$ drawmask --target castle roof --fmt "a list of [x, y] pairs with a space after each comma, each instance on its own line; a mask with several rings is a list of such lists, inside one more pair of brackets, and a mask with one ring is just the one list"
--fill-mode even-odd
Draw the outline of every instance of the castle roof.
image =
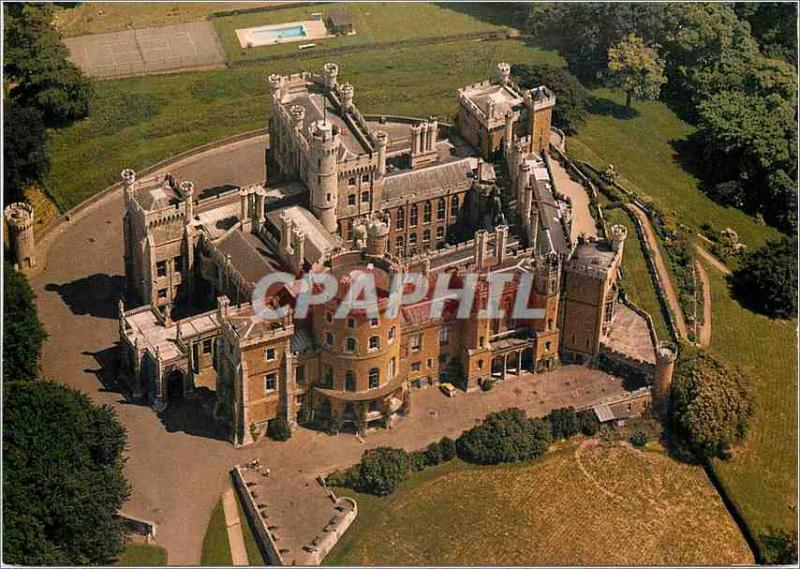
[[280, 262], [261, 240], [255, 235], [246, 231], [237, 230], [230, 233], [217, 243], [217, 249], [222, 253], [231, 257], [231, 263], [244, 279], [251, 283], [255, 283], [268, 274], [281, 270]]
[[477, 166], [477, 159], [470, 157], [451, 162], [413, 170], [406, 170], [387, 176], [384, 181], [383, 196], [383, 202], [391, 202], [397, 200], [404, 201], [408, 199], [417, 201], [425, 196], [438, 196], [450, 193], [461, 192], [469, 188], [472, 182], [472, 172]]

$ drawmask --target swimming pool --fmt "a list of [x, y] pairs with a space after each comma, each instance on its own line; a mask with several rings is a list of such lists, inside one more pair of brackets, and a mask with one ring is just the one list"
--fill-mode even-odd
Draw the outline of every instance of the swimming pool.
[[260, 42], [269, 42], [277, 40], [297, 39], [308, 37], [304, 25], [300, 24], [277, 28], [259, 29], [250, 30], [250, 37]]
[[285, 43], [315, 40], [329, 37], [324, 22], [320, 20], [302, 20], [298, 21], [286, 22], [278, 24], [258, 26], [249, 28], [236, 29], [236, 34], [243, 49], [262, 46], [272, 46]]

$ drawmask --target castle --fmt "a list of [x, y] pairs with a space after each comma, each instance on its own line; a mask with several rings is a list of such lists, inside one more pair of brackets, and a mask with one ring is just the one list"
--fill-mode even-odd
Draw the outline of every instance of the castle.
[[[224, 422], [235, 445], [250, 444], [276, 417], [297, 423], [331, 423], [365, 433], [372, 427], [388, 425], [409, 407], [411, 390], [450, 381], [469, 391], [486, 381], [556, 368], [561, 360], [584, 363], [596, 355], [613, 319], [618, 302], [617, 281], [626, 235], [624, 226], [612, 226], [610, 240], [571, 239], [571, 203], [554, 190], [547, 161], [551, 116], [557, 97], [545, 86], [525, 91], [512, 81], [507, 63], [498, 64], [496, 78], [459, 89], [456, 125], [442, 124], [434, 116], [419, 120], [363, 116], [355, 106], [353, 85], [340, 82], [338, 65], [327, 62], [321, 72], [269, 77], [269, 143], [265, 179], [237, 189], [204, 189], [174, 178], [139, 180], [132, 170], [123, 170], [125, 267], [128, 302], [139, 307], [118, 306], [122, 373], [133, 397], [160, 409], [203, 388], [215, 393], [215, 415]], [[258, 319], [252, 298], [262, 278], [280, 271], [297, 276], [328, 275], [339, 283], [338, 293], [300, 319], [290, 309], [279, 320]], [[346, 318], [334, 317], [352, 283], [367, 273], [376, 282], [378, 314], [355, 310]], [[409, 273], [421, 274], [430, 284], [426, 295], [396, 311], [389, 310], [391, 279]], [[456, 318], [460, 299], [438, 296], [434, 284], [443, 276], [452, 289], [463, 288], [475, 274], [475, 300], [467, 318]], [[295, 309], [298, 287], [287, 283], [268, 288], [265, 303]], [[511, 307], [520, 294], [538, 316], [515, 319]], [[489, 304], [506, 309], [501, 319], [478, 316]], [[500, 275], [508, 281], [500, 291], [489, 284]], [[502, 189], [496, 166], [507, 172]], [[437, 303], [444, 306], [441, 317], [432, 309]], [[523, 287], [527, 275], [534, 285]]]

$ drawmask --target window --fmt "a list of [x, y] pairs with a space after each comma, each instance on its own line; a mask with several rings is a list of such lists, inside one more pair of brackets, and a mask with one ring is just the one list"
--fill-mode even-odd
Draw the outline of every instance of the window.
[[349, 317], [347, 322], [348, 328], [350, 328], [352, 329], [356, 327], [356, 323], [355, 318]]
[[429, 358], [427, 360], [427, 366], [429, 369], [433, 367], [433, 359]]
[[202, 346], [202, 350], [203, 354], [210, 354], [212, 351], [212, 339], [205, 339], [207, 340], [203, 340]]
[[166, 299], [167, 297], [167, 289], [162, 289], [158, 290], [158, 299]]
[[350, 177], [348, 181], [348, 184], [352, 186], [354, 186], [356, 183], [356, 178], [354, 177]]
[[445, 228], [440, 226], [441, 227], [437, 227], [436, 232], [436, 237], [437, 241], [439, 241], [444, 240], [445, 234]]
[[357, 344], [355, 339], [353, 338], [347, 338], [346, 343], [346, 351], [350, 353], [355, 353]]
[[361, 177], [361, 181], [364, 182], [369, 182], [370, 178], [369, 174], [363, 174]]
[[417, 351], [421, 350], [422, 346], [422, 333], [417, 333], [412, 335], [410, 341], [410, 346], [412, 351]]
[[459, 198], [457, 195], [452, 197], [451, 204], [451, 217], [455, 217], [458, 215], [459, 205]]
[[296, 368], [295, 377], [297, 385], [305, 385], [305, 366], [301, 365]]
[[268, 348], [266, 351], [266, 360], [268, 361], [272, 361], [276, 359], [275, 349], [273, 348]]
[[430, 242], [431, 233], [430, 230], [426, 229], [423, 233], [423, 244], [429, 244]]
[[478, 369], [481, 370], [483, 369], [484, 362], [482, 361], [484, 360], [478, 360]]
[[484, 338], [482, 335], [479, 339], [479, 347], [482, 348], [484, 347]]
[[166, 261], [160, 261], [156, 263], [156, 267], [157, 275], [158, 277], [162, 277], [166, 276], [167, 271], [166, 268]]
[[353, 224], [350, 220], [347, 223], [347, 239], [352, 241], [353, 237]]
[[412, 205], [410, 210], [409, 221], [409, 225], [412, 227], [416, 226], [418, 222], [418, 209], [416, 205]]
[[368, 203], [370, 200], [370, 193], [369, 191], [365, 191], [361, 193], [361, 202], [364, 203]]
[[325, 342], [328, 347], [333, 346], [334, 340], [333, 332], [327, 331], [325, 333]]
[[389, 342], [393, 341], [395, 337], [396, 331], [396, 327], [394, 326], [392, 326], [389, 331], [388, 334], [388, 338]]
[[400, 229], [404, 228], [405, 216], [405, 212], [403, 208], [399, 208], [397, 211], [396, 220], [396, 229]]
[[403, 236], [399, 236], [397, 237], [396, 238], [396, 253], [398, 254], [402, 254], [403, 246], [404, 244], [404, 240]]
[[379, 384], [379, 368], [371, 368], [369, 372], [369, 389], [374, 389], [378, 388]]
[[390, 361], [388, 365], [387, 373], [387, 377], [388, 381], [393, 379], [395, 375], [396, 359], [393, 357]]
[[424, 204], [423, 215], [423, 222], [426, 223], [430, 223], [431, 221], [431, 212], [432, 208], [431, 203], [430, 201], [426, 201]]
[[372, 327], [378, 327], [379, 325], [379, 319], [377, 318], [372, 318], [370, 321], [371, 328]]
[[449, 340], [449, 326], [442, 326], [440, 329], [439, 339], [440, 345], [444, 345], [448, 344]]
[[545, 351], [549, 351], [551, 346], [551, 342], [550, 341], [546, 341], [548, 342], [545, 342]]
[[347, 370], [345, 378], [345, 389], [348, 391], [356, 391], [356, 378], [354, 372]]
[[276, 387], [276, 373], [270, 373], [265, 375], [265, 383], [264, 383], [266, 391], [274, 391]]
[[369, 404], [369, 412], [377, 412], [378, 410], [378, 403], [376, 400], [372, 400]]
[[330, 324], [334, 323], [333, 322], [333, 313], [329, 311], [326, 311], [325, 316], [326, 322]]
[[330, 203], [332, 194], [330, 193], [326, 193], [326, 202]]
[[325, 369], [325, 373], [322, 380], [323, 386], [330, 388], [333, 384], [333, 368], [329, 365], [326, 364]]
[[374, 350], [379, 349], [379, 337], [377, 336], [373, 336], [369, 338], [369, 348], [370, 350]]
[[414, 372], [419, 372], [421, 368], [421, 362], [413, 362], [411, 365], [411, 371]]
[[349, 194], [348, 197], [348, 205], [351, 206], [355, 206], [356, 204], [356, 194]]
[[174, 266], [174, 270], [177, 272], [182, 272], [183, 270], [183, 260], [182, 256], [178, 256], [173, 259]]
[[437, 220], [444, 220], [446, 215], [446, 202], [444, 198], [439, 198], [437, 205]]
[[409, 235], [409, 238], [408, 243], [409, 247], [415, 247], [417, 243], [417, 234], [413, 233]]

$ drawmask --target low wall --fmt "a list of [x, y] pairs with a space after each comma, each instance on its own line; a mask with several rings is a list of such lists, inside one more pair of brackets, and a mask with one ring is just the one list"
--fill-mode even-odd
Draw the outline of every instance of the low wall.
[[283, 558], [277, 546], [265, 524], [252, 496], [248, 490], [244, 480], [239, 466], [237, 464], [232, 472], [233, 481], [246, 514], [251, 520], [256, 533], [256, 538], [263, 557], [272, 565], [276, 565], [280, 566], [285, 565]]
[[120, 512], [116, 516], [122, 523], [129, 532], [144, 536], [149, 540], [154, 539], [156, 535], [156, 524], [151, 521], [139, 518]]

